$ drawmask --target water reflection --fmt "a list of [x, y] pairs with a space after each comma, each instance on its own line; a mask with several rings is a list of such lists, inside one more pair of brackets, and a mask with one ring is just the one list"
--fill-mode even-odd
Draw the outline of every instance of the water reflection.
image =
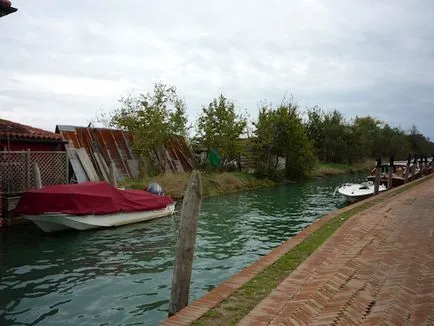
[[[168, 302], [179, 216], [175, 216], [140, 224], [105, 230], [47, 235], [32, 226], [21, 226], [0, 235], [0, 325], [130, 325], [137, 324], [154, 325], [167, 315]], [[343, 204], [341, 197], [332, 197], [334, 187], [347, 179], [339, 177], [330, 179], [293, 184], [207, 199], [203, 203], [198, 232], [196, 256], [194, 260], [191, 293], [192, 299], [199, 297], [297, 232], [320, 216]]]

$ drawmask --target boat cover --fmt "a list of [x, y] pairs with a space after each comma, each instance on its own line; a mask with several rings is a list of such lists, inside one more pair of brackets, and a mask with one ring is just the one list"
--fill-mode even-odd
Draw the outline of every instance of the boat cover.
[[87, 182], [78, 184], [49, 186], [38, 189], [33, 189], [28, 191], [23, 194], [15, 210], [18, 214], [29, 214], [27, 215], [50, 213], [61, 213], [77, 215], [89, 215], [93, 214], [98, 215], [122, 212], [130, 212], [145, 211], [165, 208], [169, 204], [174, 202], [170, 197], [155, 195], [145, 191], [137, 190], [120, 190], [107, 183], [101, 182]]

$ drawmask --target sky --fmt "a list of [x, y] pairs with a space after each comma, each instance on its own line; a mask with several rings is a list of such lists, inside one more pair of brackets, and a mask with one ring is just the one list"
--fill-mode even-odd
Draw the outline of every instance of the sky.
[[235, 103], [240, 112], [247, 112], [254, 120], [261, 100], [279, 104], [284, 96], [293, 96], [302, 109], [316, 105], [327, 111], [337, 109], [349, 120], [357, 116], [369, 115], [408, 131], [414, 123], [422, 133], [434, 140], [434, 99], [434, 1], [326, 0], [202, 1], [84, 0], [65, 1], [53, 0], [11, 0], [18, 11], [0, 19], [0, 118], [7, 119], [53, 131], [57, 124], [86, 125], [99, 114], [111, 112], [118, 107], [120, 98], [152, 91], [154, 83], [161, 82], [176, 86], [178, 94], [185, 100], [190, 122], [194, 122], [204, 106], [221, 92]]

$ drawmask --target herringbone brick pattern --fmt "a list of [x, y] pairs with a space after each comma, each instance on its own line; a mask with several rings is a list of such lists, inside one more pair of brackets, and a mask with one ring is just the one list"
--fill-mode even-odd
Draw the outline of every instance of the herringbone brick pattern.
[[241, 321], [239, 325], [434, 325], [434, 178], [421, 185], [349, 219], [337, 232], [287, 278], [266, 298]]

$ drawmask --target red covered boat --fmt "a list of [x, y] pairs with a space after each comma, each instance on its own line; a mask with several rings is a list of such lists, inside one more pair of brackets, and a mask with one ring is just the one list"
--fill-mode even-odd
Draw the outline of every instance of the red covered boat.
[[175, 210], [175, 203], [169, 196], [161, 196], [139, 190], [120, 190], [106, 183], [100, 182], [89, 182], [78, 184], [49, 186], [39, 189], [30, 190], [24, 193], [15, 211], [36, 224], [45, 232], [51, 232], [69, 229], [86, 230], [97, 228], [110, 227], [140, 222], [172, 214]]

